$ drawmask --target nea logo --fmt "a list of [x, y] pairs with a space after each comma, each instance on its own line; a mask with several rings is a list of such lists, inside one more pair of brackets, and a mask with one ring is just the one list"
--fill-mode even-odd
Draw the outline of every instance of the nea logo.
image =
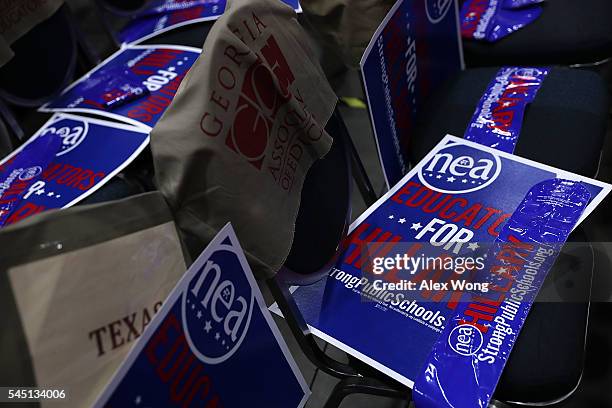
[[490, 185], [499, 175], [501, 171], [501, 161], [496, 155], [468, 146], [454, 143], [446, 146], [437, 151], [424, 166], [419, 169], [419, 177], [422, 182], [434, 190], [446, 193], [466, 193], [476, 191]]
[[475, 354], [481, 348], [483, 341], [482, 333], [475, 327], [469, 324], [463, 324], [454, 328], [449, 335], [448, 342], [449, 346], [457, 353], [464, 356], [469, 356]]
[[432, 24], [436, 24], [442, 20], [446, 15], [453, 4], [453, 0], [425, 0], [425, 5], [426, 13], [429, 20]]
[[82, 143], [86, 137], [88, 132], [88, 126], [87, 122], [70, 119], [63, 119], [44, 129], [41, 133], [41, 135], [52, 134], [59, 136], [62, 141], [60, 149], [56, 155], [58, 157], [72, 151]]
[[183, 295], [183, 321], [186, 338], [192, 351], [204, 362], [210, 364], [219, 364], [231, 357], [240, 346], [248, 330], [254, 303], [254, 296], [250, 286], [234, 248], [229, 245], [222, 245], [223, 249], [214, 252], [190, 282], [187, 290]]

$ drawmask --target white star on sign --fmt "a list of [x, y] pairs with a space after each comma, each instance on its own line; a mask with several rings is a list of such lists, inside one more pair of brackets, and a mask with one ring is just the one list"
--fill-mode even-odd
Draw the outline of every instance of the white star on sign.
[[468, 248], [474, 251], [479, 248], [479, 245], [475, 242], [468, 244]]
[[197, 315], [196, 315], [199, 320], [202, 316], [202, 312], [200, 311], [198, 311]]
[[422, 226], [420, 223], [412, 223], [411, 229], [419, 231], [418, 230], [423, 227]]
[[397, 221], [401, 224], [402, 224], [406, 222], [406, 219], [405, 218], [401, 218]]
[[33, 194], [39, 195], [42, 195], [45, 191], [44, 189], [40, 189], [38, 190]]
[[217, 332], [215, 335], [215, 340], [219, 340], [220, 336], [221, 335]]
[[452, 176], [450, 177], [449, 178], [448, 176], [447, 181], [452, 182], [456, 181], [454, 180], [456, 179]]
[[49, 192], [47, 195], [47, 196], [52, 197], [53, 197], [54, 193], [53, 192]]
[[209, 333], [212, 328], [211, 323], [210, 321], [206, 321], [205, 324], [204, 331], [207, 333]]
[[467, 183], [468, 180], [466, 179], [462, 179], [462, 183]]
[[500, 268], [496, 271], [499, 273], [505, 273], [507, 272], [507, 268], [503, 267], [501, 268]]
[[438, 179], [440, 179], [442, 177], [439, 173], [436, 177]]
[[391, 219], [394, 219], [394, 215], [391, 215], [387, 218]]

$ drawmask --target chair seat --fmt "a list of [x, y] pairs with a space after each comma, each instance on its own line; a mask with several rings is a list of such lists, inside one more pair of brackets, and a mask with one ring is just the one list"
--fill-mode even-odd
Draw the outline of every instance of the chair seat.
[[570, 237], [567, 244], [549, 273], [517, 340], [496, 390], [494, 398], [498, 400], [531, 404], [547, 404], [562, 400], [572, 394], [578, 385], [582, 375], [585, 352], [585, 344], [588, 321], [589, 303], [594, 261], [592, 249], [581, 229], [577, 229]]
[[[594, 262], [592, 248], [587, 243], [583, 231], [579, 228], [570, 235], [566, 245], [550, 271], [534, 303], [515, 345], [498, 384], [493, 398], [501, 402], [534, 405], [545, 405], [562, 400], [574, 392], [581, 379], [585, 354], [585, 344], [588, 321], [589, 302]], [[386, 383], [402, 388], [397, 382], [357, 359], [349, 356], [350, 364], [364, 375], [377, 378]]]
[[[598, 75], [591, 71], [554, 67], [545, 79], [534, 101], [526, 109], [521, 133], [514, 154], [533, 160], [585, 176], [592, 177], [596, 174], [606, 129], [608, 113], [608, 98], [605, 84]], [[415, 134], [411, 137], [409, 152], [412, 162], [417, 163], [448, 133], [462, 138], [479, 101], [498, 68], [478, 68], [462, 71], [441, 87], [439, 91], [430, 97], [416, 125]]]
[[600, 61], [612, 56], [612, 25], [609, 21], [612, 17], [612, 0], [556, 0], [544, 2], [542, 15], [531, 24], [494, 43], [488, 43], [464, 39], [464, 49], [467, 66], [480, 66], [532, 64], [561, 64], [592, 63]]
[[37, 107], [48, 101], [66, 87], [73, 77], [76, 68], [77, 56], [77, 43], [72, 24], [67, 14], [66, 4], [50, 17], [35, 27], [26, 34], [13, 43], [11, 47], [15, 54], [9, 62], [0, 68], [0, 96], [12, 104], [30, 107]]

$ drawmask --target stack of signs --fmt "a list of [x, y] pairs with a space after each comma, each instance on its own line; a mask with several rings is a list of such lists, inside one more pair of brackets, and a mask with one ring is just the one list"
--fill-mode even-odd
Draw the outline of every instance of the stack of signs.
[[164, 45], [154, 46], [131, 46], [123, 48], [104, 61], [83, 77], [72, 84], [59, 96], [39, 109], [43, 112], [53, 112], [58, 111], [91, 113], [129, 123], [150, 131], [172, 101], [183, 78], [200, 54], [200, 49], [189, 47]]
[[[29, 216], [49, 209], [69, 207], [90, 195], [135, 159], [142, 150], [148, 145], [149, 137], [146, 131], [131, 126], [64, 114], [56, 114], [33, 136], [22, 146], [0, 162], [0, 226], [14, 223]], [[48, 143], [38, 143], [47, 138], [57, 143], [56, 148], [49, 149]], [[34, 162], [23, 164], [35, 157], [39, 159]]]
[[[141, 42], [160, 34], [186, 25], [215, 20], [223, 14], [226, 6], [226, 0], [158, 0], [153, 2], [149, 7], [140, 13], [123, 28], [119, 34], [120, 41], [124, 44], [129, 43], [133, 44]], [[296, 10], [296, 12], [302, 12], [298, 0], [281, 0]]]
[[446, 80], [463, 68], [463, 58], [459, 31], [457, 0], [422, 0], [416, 1], [398, 0], [387, 15], [375, 33], [362, 58], [360, 65], [375, 137], [387, 187], [394, 185], [406, 174], [408, 167], [407, 148], [417, 113], [429, 95], [433, 92]]
[[[494, 242], [504, 224], [534, 184], [556, 177], [582, 182], [592, 197], [580, 220], [588, 216], [611, 190], [610, 185], [550, 167], [456, 137], [448, 135], [395, 186], [353, 223], [338, 262], [325, 280], [309, 287], [300, 287], [293, 294], [314, 334], [374, 367], [411, 388], [435, 342], [460, 302], [464, 299], [471, 282], [460, 274], [455, 259], [472, 260], [471, 269], [486, 255], [485, 243]], [[404, 254], [412, 260], [409, 264], [398, 267], [380, 264], [377, 259], [403, 258]], [[442, 259], [443, 263], [430, 263], [429, 259]]]
[[136, 406], [155, 407], [211, 407], [240, 408], [250, 406], [272, 408], [303, 407], [310, 392], [268, 310], [232, 228], [228, 223], [218, 234], [183, 276], [148, 326], [94, 406], [111, 408]]

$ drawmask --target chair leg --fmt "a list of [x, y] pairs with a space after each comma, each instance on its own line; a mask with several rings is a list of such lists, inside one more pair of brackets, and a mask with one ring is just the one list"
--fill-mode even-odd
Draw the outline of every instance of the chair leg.
[[387, 384], [376, 379], [365, 377], [352, 377], [341, 380], [334, 388], [323, 408], [338, 408], [346, 396], [353, 394], [365, 394], [410, 401], [411, 399], [411, 391], [409, 388], [397, 387]]
[[95, 1], [96, 9], [97, 7], [97, 12], [100, 18], [100, 21], [104, 30], [108, 37], [111, 41], [113, 43], [114, 47], [118, 49], [121, 48], [121, 44], [108, 19], [108, 13], [105, 9], [100, 3], [99, 1]]
[[77, 48], [82, 61], [83, 69], [86, 72], [92, 69], [101, 62], [101, 58], [81, 29], [77, 21], [77, 19], [70, 8], [67, 5], [64, 10], [68, 19], [72, 25], [73, 30], [76, 38]]
[[0, 99], [0, 120], [4, 120], [7, 126], [13, 134], [20, 142], [24, 140], [24, 131], [20, 126], [17, 120], [11, 111], [11, 109]]
[[352, 139], [350, 135], [346, 138], [348, 143], [350, 155], [353, 162], [353, 176], [367, 207], [369, 207], [374, 204], [378, 197], [367, 174], [366, 170]]

